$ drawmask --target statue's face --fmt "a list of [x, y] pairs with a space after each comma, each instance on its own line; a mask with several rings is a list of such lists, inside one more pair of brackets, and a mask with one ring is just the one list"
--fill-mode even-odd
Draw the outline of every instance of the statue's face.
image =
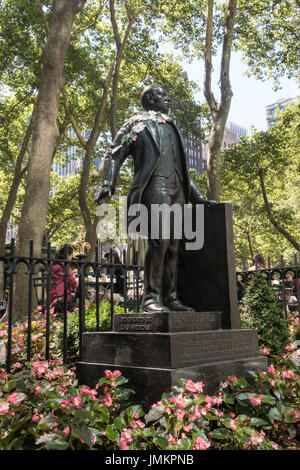
[[168, 113], [170, 109], [170, 100], [169, 96], [167, 92], [164, 88], [159, 86], [152, 89], [151, 93], [149, 93], [148, 98], [149, 109], [151, 110], [158, 111], [164, 113]]

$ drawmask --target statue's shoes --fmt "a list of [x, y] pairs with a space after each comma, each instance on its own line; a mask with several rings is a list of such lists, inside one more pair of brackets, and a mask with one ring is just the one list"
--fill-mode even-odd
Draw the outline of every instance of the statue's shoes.
[[169, 309], [165, 306], [157, 302], [156, 302], [152, 299], [148, 299], [143, 303], [142, 308], [143, 313], [154, 313], [169, 312]]
[[167, 306], [170, 311], [187, 311], [194, 312], [195, 310], [191, 307], [186, 306], [182, 304], [179, 300], [174, 300], [166, 304]]

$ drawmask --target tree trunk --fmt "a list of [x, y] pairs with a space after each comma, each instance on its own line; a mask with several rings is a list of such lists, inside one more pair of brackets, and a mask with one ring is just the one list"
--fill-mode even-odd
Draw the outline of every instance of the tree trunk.
[[[58, 117], [60, 92], [64, 84], [64, 75], [63, 70], [65, 58], [70, 39], [73, 23], [77, 14], [84, 6], [86, 0], [53, 0], [53, 17], [46, 45], [43, 54], [43, 65], [40, 78], [30, 155], [28, 165], [28, 174], [24, 200], [19, 227], [18, 238], [17, 255], [27, 256], [28, 252], [30, 239], [34, 241], [34, 256], [41, 256], [41, 246], [47, 214], [50, 186], [50, 175], [53, 151], [59, 134], [56, 122]], [[14, 321], [23, 318], [25, 314], [26, 302], [26, 277], [20, 272], [16, 280], [16, 293], [14, 301]]]
[[218, 113], [218, 117], [214, 119], [211, 130], [209, 140], [209, 146], [207, 170], [207, 197], [209, 200], [220, 201], [220, 186], [219, 169], [220, 155], [223, 137], [227, 116], [224, 112], [224, 114]]
[[211, 112], [213, 123], [209, 140], [208, 164], [207, 179], [207, 196], [209, 200], [220, 201], [220, 189], [219, 166], [221, 146], [226, 122], [229, 113], [232, 95], [229, 74], [232, 44], [233, 34], [237, 4], [237, 0], [228, 0], [228, 4], [224, 30], [220, 80], [221, 92], [221, 97], [220, 104], [217, 103], [211, 88], [212, 61], [213, 16], [214, 0], [207, 0], [207, 7], [206, 31], [204, 93]]

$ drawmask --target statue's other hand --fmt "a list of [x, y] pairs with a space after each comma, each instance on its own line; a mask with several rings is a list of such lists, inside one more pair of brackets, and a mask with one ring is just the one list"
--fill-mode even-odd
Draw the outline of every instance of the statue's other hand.
[[107, 198], [109, 199], [112, 195], [112, 191], [110, 187], [106, 185], [104, 185], [98, 189], [94, 197], [94, 201], [96, 204], [100, 204], [102, 202], [100, 201]]

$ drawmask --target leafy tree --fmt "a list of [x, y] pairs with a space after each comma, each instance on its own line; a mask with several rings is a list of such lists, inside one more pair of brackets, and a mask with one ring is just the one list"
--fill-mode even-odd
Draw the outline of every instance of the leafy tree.
[[[222, 138], [233, 95], [230, 82], [230, 63], [232, 50], [242, 51], [244, 60], [249, 64], [249, 72], [262, 79], [267, 75], [273, 77], [276, 85], [281, 75], [296, 76], [299, 64], [298, 45], [299, 39], [297, 13], [299, 9], [299, 2], [292, 0], [277, 1], [271, 0], [258, 1], [238, 0], [226, 0], [218, 2], [211, 0], [202, 1], [191, 0], [183, 2], [168, 1], [167, 3], [159, 1], [153, 3], [153, 8], [157, 10], [162, 9], [165, 13], [165, 22], [162, 27], [164, 32], [184, 53], [187, 58], [198, 58], [204, 61], [205, 66], [204, 79], [204, 94], [210, 109], [212, 119], [212, 123], [209, 140], [209, 150], [207, 180], [207, 198], [219, 201], [220, 197], [220, 189], [219, 166]], [[219, 90], [213, 91], [212, 86], [213, 61], [219, 49], [221, 52]]]
[[266, 254], [274, 254], [285, 251], [289, 258], [299, 247], [299, 228], [300, 218], [299, 197], [299, 162], [298, 158], [299, 138], [299, 105], [290, 107], [284, 112], [276, 125], [265, 132], [253, 132], [251, 136], [244, 138], [240, 144], [223, 151], [221, 169], [220, 169], [223, 192], [222, 200], [232, 202], [234, 214], [234, 226], [238, 258], [252, 256], [256, 252], [262, 252]]

